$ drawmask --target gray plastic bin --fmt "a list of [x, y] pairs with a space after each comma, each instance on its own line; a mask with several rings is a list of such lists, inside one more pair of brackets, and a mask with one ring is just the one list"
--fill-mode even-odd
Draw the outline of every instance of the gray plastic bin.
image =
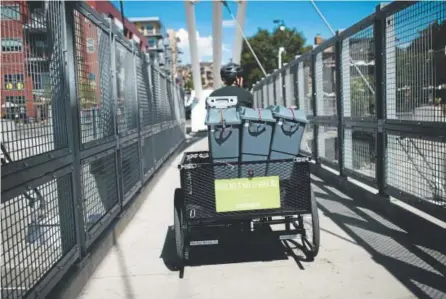
[[[260, 109], [242, 108], [240, 114], [243, 123], [242, 127], [241, 150], [241, 161], [267, 161], [269, 157], [271, 140], [274, 128], [274, 124], [276, 121], [271, 111], [267, 109]], [[266, 175], [266, 164], [259, 164], [255, 171], [260, 172], [254, 174], [257, 176], [262, 176]], [[242, 165], [241, 172], [241, 177], [247, 177], [248, 173], [249, 167]]]
[[288, 108], [281, 106], [271, 106], [269, 108], [272, 112], [276, 120], [271, 146], [270, 159], [274, 160], [277, 159], [290, 159], [299, 155], [302, 137], [304, 133], [305, 127], [308, 122], [304, 111], [296, 109]]
[[214, 162], [219, 161], [235, 162], [239, 161], [240, 147], [240, 127], [242, 122], [239, 115], [237, 108], [228, 108], [224, 109], [210, 108], [207, 112], [206, 122], [205, 122], [208, 127], [208, 133], [209, 151]]

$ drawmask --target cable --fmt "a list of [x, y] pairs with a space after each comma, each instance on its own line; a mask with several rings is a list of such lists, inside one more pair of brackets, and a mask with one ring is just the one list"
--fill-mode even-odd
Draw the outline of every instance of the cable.
[[222, 1], [223, 5], [226, 7], [232, 18], [234, 20], [238, 27], [241, 33], [243, 38], [247, 44], [254, 57], [255, 58], [257, 63], [261, 69], [265, 77], [267, 76], [267, 74], [265, 70], [259, 60], [256, 54], [250, 44], [243, 31], [243, 29], [239, 23], [236, 19], [227, 3], [227, 1]]
[[[310, 0], [310, 1], [317, 12], [325, 24], [334, 36], [337, 34], [335, 32], [328, 22], [322, 13], [316, 5], [314, 1], [315, 0]], [[349, 56], [350, 62], [351, 62], [358, 72], [363, 80], [366, 84], [369, 89], [372, 93], [374, 95], [375, 95], [375, 91], [374, 90], [368, 81], [362, 73], [358, 67], [354, 62], [350, 55]]]

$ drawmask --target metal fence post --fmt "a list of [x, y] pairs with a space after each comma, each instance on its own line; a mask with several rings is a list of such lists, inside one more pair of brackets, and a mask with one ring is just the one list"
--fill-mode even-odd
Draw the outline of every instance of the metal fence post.
[[336, 88], [336, 100], [338, 123], [338, 149], [339, 157], [338, 155], [339, 175], [345, 178], [344, 167], [344, 115], [343, 110], [342, 87], [342, 57], [341, 53], [342, 49], [342, 41], [339, 35], [339, 31], [336, 32], [335, 52], [336, 58], [335, 56], [336, 66], [335, 72]]
[[[310, 56], [311, 63], [310, 66], [310, 70], [312, 81], [312, 101], [313, 117], [317, 116], [316, 94], [316, 55], [312, 52]], [[319, 128], [319, 124], [317, 124], [314, 120], [316, 119], [313, 119], [313, 150], [315, 162], [319, 164], [320, 163], [319, 158], [318, 142]]]
[[112, 20], [109, 18], [110, 26], [110, 32], [111, 62], [112, 84], [112, 88], [113, 108], [114, 130], [114, 134], [116, 138], [115, 156], [116, 170], [116, 181], [118, 193], [118, 197], [120, 208], [122, 209], [124, 198], [122, 180], [122, 166], [120, 152], [121, 151], [120, 146], [121, 141], [120, 140], [119, 129], [120, 123], [118, 117], [118, 93], [117, 76], [118, 72], [116, 64], [117, 47], [116, 46], [116, 36], [113, 32]]
[[381, 11], [380, 5], [376, 5], [376, 9], [374, 25], [375, 55], [375, 77], [376, 83], [375, 96], [376, 104], [377, 126], [376, 153], [377, 153], [376, 162], [376, 177], [379, 195], [386, 196], [385, 187], [386, 189], [386, 171], [385, 167], [386, 159], [386, 135], [383, 128], [386, 115], [385, 108], [385, 98], [386, 94], [384, 89], [385, 71], [385, 57], [384, 53], [385, 47], [385, 27], [384, 23], [385, 19]]
[[141, 100], [138, 93], [138, 81], [137, 64], [140, 60], [139, 52], [136, 47], [134, 42], [132, 42], [133, 50], [133, 55], [134, 77], [134, 85], [137, 109], [137, 121], [138, 143], [139, 162], [140, 170], [140, 180], [142, 184], [144, 181], [144, 175], [143, 164], [144, 158], [142, 149], [143, 141], [141, 137], [141, 108], [142, 110], [140, 103]]
[[[73, 196], [75, 207], [76, 238], [81, 250], [80, 254], [83, 255], [85, 252], [85, 240], [83, 210], [81, 186], [81, 175], [80, 152], [81, 143], [80, 136], [80, 118], [77, 99], [76, 82], [76, 70], [75, 37], [74, 11], [78, 2], [68, 2], [63, 2], [64, 11], [65, 37], [65, 70], [66, 72], [65, 85], [69, 99], [67, 110], [67, 119], [69, 132], [73, 132], [73, 138], [68, 138], [69, 142], [69, 147], [73, 155], [72, 174]], [[64, 222], [61, 218], [61, 230], [63, 230]], [[62, 236], [65, 233], [61, 232]]]

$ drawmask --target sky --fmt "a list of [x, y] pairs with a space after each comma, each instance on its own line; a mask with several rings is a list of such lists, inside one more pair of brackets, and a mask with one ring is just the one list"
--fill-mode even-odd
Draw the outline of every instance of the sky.
[[[323, 38], [330, 38], [332, 34], [309, 1], [248, 1], [246, 12], [246, 19], [244, 31], [246, 36], [251, 36], [257, 32], [258, 28], [273, 30], [277, 25], [273, 24], [273, 19], [281, 19], [287, 27], [294, 28], [303, 33], [307, 45], [312, 44], [315, 36], [320, 33]], [[125, 17], [151, 17], [156, 16], [160, 18], [166, 28], [176, 30], [181, 41], [179, 46], [184, 53], [181, 58], [184, 63], [190, 63], [190, 58], [184, 1], [123, 1]], [[316, 1], [316, 5], [334, 30], [345, 29], [371, 14], [375, 11], [375, 6], [381, 2], [375, 1]], [[212, 1], [205, 1], [201, 0], [195, 6], [196, 24], [200, 61], [212, 61]], [[235, 30], [235, 25], [227, 9], [223, 6], [223, 32], [222, 59], [223, 63], [228, 62], [232, 55], [232, 47]], [[232, 12], [236, 15], [237, 5], [231, 1], [230, 6]], [[119, 1], [111, 1], [119, 9]]]

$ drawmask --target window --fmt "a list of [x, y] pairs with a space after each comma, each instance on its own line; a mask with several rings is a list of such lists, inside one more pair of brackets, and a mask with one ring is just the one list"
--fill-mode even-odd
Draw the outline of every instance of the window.
[[10, 104], [8, 105], [4, 105], [7, 106], [20, 105], [24, 105], [26, 101], [24, 96], [6, 96], [5, 98], [5, 102], [8, 103]]
[[11, 20], [20, 20], [20, 11], [19, 4], [4, 4], [0, 6], [1, 13], [1, 17], [2, 19]]
[[153, 30], [153, 25], [151, 24], [147, 24], [146, 26], [146, 30]]
[[1, 40], [2, 52], [21, 52], [22, 50], [22, 40], [19, 38], [2, 38]]
[[15, 89], [18, 90], [22, 90], [24, 86], [23, 87], [24, 78], [23, 74], [8, 74], [4, 75], [4, 86], [6, 90], [11, 90]]
[[95, 51], [95, 40], [92, 38], [87, 38], [87, 52], [90, 53], [94, 53]]
[[33, 89], [36, 90], [43, 90], [50, 87], [50, 83], [49, 78], [50, 80], [49, 73], [34, 73], [36, 74], [32, 74], [33, 85]]
[[149, 39], [149, 46], [151, 47], [155, 47], [156, 42], [155, 39]]

